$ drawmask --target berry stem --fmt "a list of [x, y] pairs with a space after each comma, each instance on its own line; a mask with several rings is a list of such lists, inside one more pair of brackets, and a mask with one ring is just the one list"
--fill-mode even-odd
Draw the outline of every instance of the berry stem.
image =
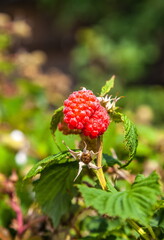
[[102, 136], [99, 136], [97, 140], [98, 153], [97, 162], [97, 166], [100, 167], [101, 167], [102, 163], [102, 158], [103, 144], [103, 140]]
[[147, 228], [149, 231], [149, 232], [154, 240], [158, 240], [157, 239], [153, 230], [151, 226], [147, 226]]
[[95, 171], [96, 174], [101, 186], [103, 190], [106, 190], [107, 189], [107, 185], [106, 182], [102, 168], [102, 159], [103, 143], [103, 137], [101, 136], [99, 136], [97, 140], [98, 150], [97, 165], [99, 167], [101, 167], [99, 169]]
[[143, 228], [139, 226], [136, 222], [131, 219], [127, 219], [127, 222], [139, 233], [142, 238], [142, 239], [146, 240], [150, 240], [149, 236], [148, 235], [143, 229]]

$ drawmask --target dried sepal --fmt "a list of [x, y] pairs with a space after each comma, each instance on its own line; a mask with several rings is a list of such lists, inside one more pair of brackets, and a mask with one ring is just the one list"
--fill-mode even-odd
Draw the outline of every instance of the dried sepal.
[[79, 152], [75, 152], [68, 147], [63, 140], [63, 143], [67, 148], [70, 153], [73, 157], [75, 159], [79, 161], [79, 169], [77, 175], [74, 180], [75, 181], [80, 174], [82, 170], [83, 166], [87, 166], [90, 169], [91, 168], [95, 170], [97, 170], [101, 167], [98, 167], [94, 164], [90, 162], [97, 156], [98, 152], [96, 153], [95, 153], [91, 150], [87, 150], [87, 144], [84, 142], [85, 145], [83, 151], [80, 150]]
[[119, 99], [123, 98], [123, 96], [119, 97], [116, 97], [112, 98], [112, 95], [108, 96], [107, 94], [105, 97], [97, 97], [97, 98], [100, 102], [102, 106], [104, 106], [108, 112], [113, 111], [117, 109], [116, 104], [116, 103]]

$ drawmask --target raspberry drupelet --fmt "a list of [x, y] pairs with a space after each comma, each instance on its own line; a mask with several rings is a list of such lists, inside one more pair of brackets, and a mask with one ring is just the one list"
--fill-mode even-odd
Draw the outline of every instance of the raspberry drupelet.
[[90, 138], [94, 138], [98, 137], [98, 136], [103, 134], [107, 129], [110, 122], [109, 116], [105, 108], [100, 105], [99, 107], [94, 113], [89, 120], [85, 125], [84, 130], [83, 128], [83, 133], [85, 136], [89, 136]]
[[67, 126], [71, 129], [83, 129], [85, 124], [89, 121], [89, 119], [91, 116], [98, 108], [100, 104], [99, 101], [93, 93], [92, 91], [88, 90], [82, 90], [74, 92], [73, 92], [64, 103], [65, 109], [64, 107], [63, 113], [64, 111], [64, 121], [69, 125]]
[[83, 90], [73, 92], [64, 103], [64, 111], [63, 109], [64, 117], [64, 122], [67, 123], [69, 129], [78, 129], [82, 131], [85, 136], [89, 136], [91, 138], [95, 138], [103, 134], [106, 130], [110, 122], [108, 114], [105, 108], [101, 106], [100, 102], [99, 101], [92, 91], [83, 89]]
[[83, 132], [79, 129], [70, 129], [67, 124], [67, 123], [62, 120], [58, 125], [58, 127], [59, 131], [63, 132], [64, 135], [75, 134], [79, 134]]

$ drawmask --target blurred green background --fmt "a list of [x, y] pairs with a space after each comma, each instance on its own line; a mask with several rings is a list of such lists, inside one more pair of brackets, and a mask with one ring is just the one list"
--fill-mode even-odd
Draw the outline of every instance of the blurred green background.
[[[164, 112], [164, 30], [163, 26], [164, 20], [164, 0], [125, 1], [111, 0], [84, 0], [80, 1], [74, 0], [61, 1], [57, 0], [6, 0], [0, 2], [0, 127], [0, 173], [10, 176], [12, 169], [16, 169], [20, 177], [20, 181], [34, 163], [47, 156], [59, 152], [49, 132], [49, 125], [54, 109], [63, 104], [63, 100], [73, 91], [83, 86], [92, 90], [95, 94], [99, 93], [101, 88], [112, 75], [116, 75], [115, 88], [111, 94], [119, 96], [126, 96], [117, 103], [125, 113], [136, 123], [139, 135], [139, 144], [136, 158], [130, 167], [132, 172], [136, 173], [141, 172], [147, 174], [156, 168], [164, 179], [163, 167], [164, 163], [164, 132], [163, 128]], [[111, 126], [109, 133], [111, 140], [110, 147], [114, 147], [120, 158], [124, 157], [124, 148], [122, 144], [122, 127]], [[7, 227], [10, 222], [10, 214], [4, 217], [6, 211], [11, 212], [1, 199], [2, 207], [0, 211], [0, 225]], [[30, 190], [25, 190], [26, 198], [23, 191], [19, 193], [25, 212], [33, 200]], [[58, 132], [58, 139], [62, 140], [62, 136]]]

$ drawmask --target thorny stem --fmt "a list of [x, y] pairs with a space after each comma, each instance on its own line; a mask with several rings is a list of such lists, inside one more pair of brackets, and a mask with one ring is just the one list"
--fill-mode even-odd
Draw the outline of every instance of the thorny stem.
[[18, 228], [17, 230], [18, 236], [21, 236], [22, 234], [22, 230], [24, 225], [23, 221], [23, 217], [21, 209], [16, 196], [14, 196], [16, 194], [11, 194], [13, 195], [11, 198], [10, 203], [11, 207], [16, 214], [16, 216]]
[[17, 224], [13, 225], [13, 227], [17, 232], [16, 240], [21, 240], [23, 237], [23, 235], [27, 229], [28, 229], [35, 224], [35, 223], [44, 221], [46, 218], [45, 216], [35, 219], [31, 221], [26, 224], [24, 222], [22, 210], [21, 208], [19, 199], [16, 192], [15, 185], [15, 184], [18, 179], [17, 175], [14, 170], [13, 172], [9, 179], [6, 179], [4, 183], [3, 184], [3, 189], [4, 193], [8, 195], [9, 199], [9, 201], [8, 203], [16, 215], [15, 222]]
[[30, 222], [26, 224], [24, 224], [22, 211], [18, 201], [16, 197], [12, 197], [10, 201], [10, 205], [13, 210], [13, 212], [14, 210], [16, 214], [17, 226], [17, 231], [18, 239], [22, 239], [23, 234], [25, 233], [27, 229], [28, 229], [32, 226], [39, 222], [42, 222], [46, 220], [48, 218], [44, 216], [42, 216], [39, 218], [35, 219]]
[[47, 217], [46, 216], [42, 216], [37, 218], [33, 220], [32, 220], [28, 223], [23, 226], [22, 227], [22, 234], [28, 229], [32, 226], [36, 224], [36, 223], [40, 223], [46, 221], [47, 219]]
[[96, 174], [101, 186], [103, 190], [106, 190], [107, 188], [107, 186], [106, 182], [102, 168], [102, 157], [103, 145], [103, 141], [102, 137], [99, 136], [98, 139], [98, 153], [97, 162], [97, 166], [100, 167], [99, 169], [95, 171]]

